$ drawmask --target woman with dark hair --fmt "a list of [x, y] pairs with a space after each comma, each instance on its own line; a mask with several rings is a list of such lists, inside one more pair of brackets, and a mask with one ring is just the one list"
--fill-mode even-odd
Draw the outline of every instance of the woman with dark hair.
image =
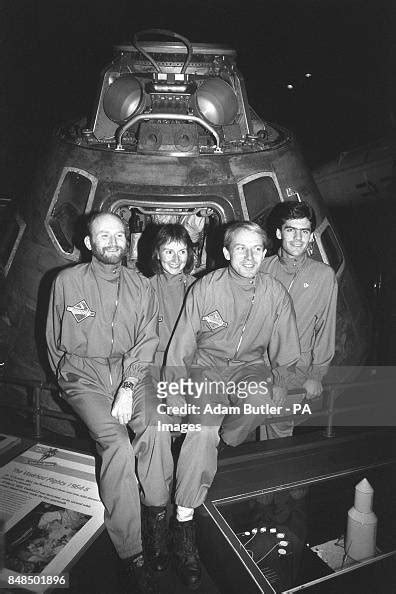
[[155, 360], [156, 365], [162, 366], [166, 350], [179, 316], [188, 287], [196, 280], [190, 274], [194, 266], [194, 259], [193, 244], [187, 231], [183, 225], [176, 223], [162, 225], [155, 236], [151, 264], [151, 268], [154, 275], [149, 279], [157, 295], [159, 303], [159, 334], [160, 340]]
[[[157, 296], [159, 304], [158, 322], [159, 344], [151, 371], [154, 385], [161, 380], [161, 371], [167, 347], [179, 316], [188, 287], [196, 280], [190, 274], [194, 265], [194, 259], [193, 246], [188, 232], [181, 224], [175, 223], [162, 224], [154, 236], [151, 258], [148, 263], [150, 271], [153, 275], [149, 280]], [[142, 506], [142, 533], [143, 547], [148, 564], [155, 571], [162, 571], [166, 569], [169, 560], [168, 545], [167, 511], [157, 507]], [[173, 417], [164, 416], [163, 421], [172, 422]]]

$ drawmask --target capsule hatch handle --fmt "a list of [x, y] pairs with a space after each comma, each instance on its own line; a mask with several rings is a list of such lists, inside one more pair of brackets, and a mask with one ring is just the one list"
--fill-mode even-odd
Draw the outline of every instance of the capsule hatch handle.
[[222, 153], [222, 150], [220, 146], [220, 137], [217, 131], [210, 125], [201, 118], [193, 115], [181, 114], [158, 113], [152, 114], [139, 114], [134, 116], [116, 130], [115, 137], [117, 145], [115, 150], [120, 151], [124, 150], [122, 143], [122, 138], [126, 131], [136, 123], [140, 121], [151, 120], [168, 120], [179, 121], [194, 122], [202, 126], [212, 134], [216, 142], [215, 153]]

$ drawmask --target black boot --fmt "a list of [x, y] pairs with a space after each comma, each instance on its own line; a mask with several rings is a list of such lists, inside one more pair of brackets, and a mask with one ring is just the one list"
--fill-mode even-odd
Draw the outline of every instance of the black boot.
[[133, 592], [133, 594], [160, 594], [158, 587], [154, 580], [153, 576], [145, 564], [143, 554], [140, 554], [131, 559], [125, 560], [122, 561], [124, 571], [125, 591], [128, 592]]
[[167, 544], [168, 536], [166, 511], [166, 507], [149, 507], [142, 505], [142, 534], [143, 548], [146, 561], [151, 569], [155, 571], [163, 571], [167, 568], [169, 561], [168, 547]]
[[182, 522], [175, 520], [173, 524], [173, 551], [176, 569], [182, 581], [189, 589], [194, 590], [200, 586], [201, 580], [201, 565], [196, 543], [195, 526], [193, 520]]

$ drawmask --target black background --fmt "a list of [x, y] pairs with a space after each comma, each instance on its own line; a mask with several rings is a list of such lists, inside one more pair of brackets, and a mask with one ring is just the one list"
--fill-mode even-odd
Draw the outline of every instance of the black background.
[[[2, 25], [3, 100], [1, 107], [3, 118], [7, 112], [8, 141], [16, 143], [14, 136], [39, 135], [65, 120], [90, 113], [100, 72], [111, 59], [113, 44], [131, 41], [134, 32], [147, 28], [159, 27], [173, 30], [196, 42], [226, 43], [237, 50], [239, 67], [245, 77], [250, 103], [264, 119], [278, 122], [295, 130], [312, 167], [332, 157], [338, 152], [382, 135], [390, 128], [392, 120], [392, 45], [393, 15], [396, 11], [389, 0], [141, 0], [9, 0], [4, 2], [0, 13]], [[285, 87], [288, 83], [295, 85], [292, 92]], [[307, 72], [312, 74], [311, 78], [304, 77]]]

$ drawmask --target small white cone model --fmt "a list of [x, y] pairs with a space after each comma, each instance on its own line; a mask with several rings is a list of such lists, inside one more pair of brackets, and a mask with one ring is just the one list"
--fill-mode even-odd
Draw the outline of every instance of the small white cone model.
[[354, 506], [350, 508], [348, 515], [348, 519], [345, 543], [345, 552], [352, 560], [359, 561], [375, 556], [376, 546], [377, 518], [372, 509], [373, 496], [374, 491], [369, 482], [365, 478], [355, 486], [355, 495]]

